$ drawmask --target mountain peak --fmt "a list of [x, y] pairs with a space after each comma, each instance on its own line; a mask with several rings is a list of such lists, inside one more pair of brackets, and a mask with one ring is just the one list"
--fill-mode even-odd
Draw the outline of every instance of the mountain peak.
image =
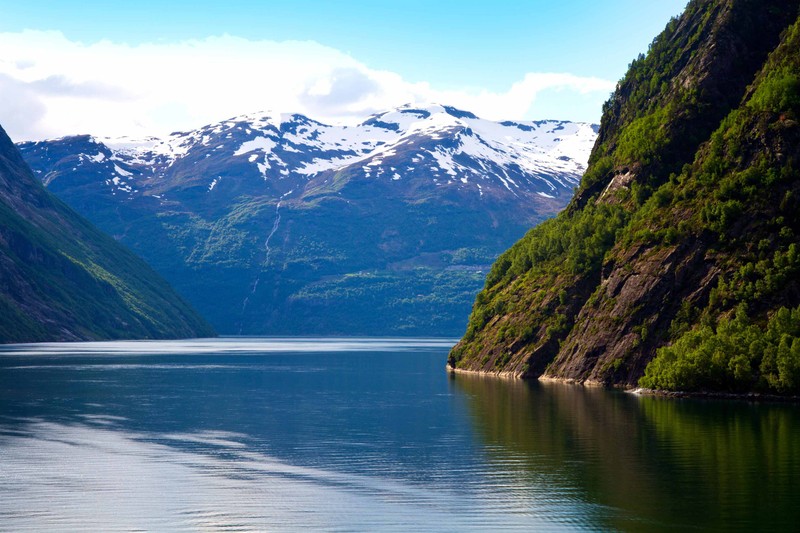
[[300, 114], [280, 114], [267, 111], [244, 114], [188, 132], [176, 132], [165, 138], [96, 138], [87, 136], [66, 138], [39, 145], [24, 144], [29, 153], [45, 146], [76, 155], [46, 169], [34, 162], [39, 172], [47, 176], [48, 183], [63, 174], [82, 174], [85, 182], [90, 165], [96, 167], [91, 179], [102, 179], [110, 194], [158, 196], [196, 188], [206, 194], [221, 195], [236, 183], [234, 191], [264, 194], [264, 184], [278, 197], [289, 190], [302, 191], [337, 174], [352, 179], [385, 179], [399, 189], [450, 187], [476, 196], [534, 194], [546, 197], [569, 197], [584, 168], [596, 134], [591, 124], [548, 121], [523, 123], [490, 121], [451, 106], [432, 104], [423, 107], [408, 105], [376, 114], [357, 126], [327, 125]]

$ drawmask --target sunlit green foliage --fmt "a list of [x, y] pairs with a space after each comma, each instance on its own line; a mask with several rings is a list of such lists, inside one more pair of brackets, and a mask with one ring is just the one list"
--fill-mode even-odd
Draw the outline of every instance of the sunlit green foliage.
[[656, 357], [648, 366], [644, 375], [639, 382], [642, 387], [667, 390], [693, 391], [704, 390], [731, 392], [743, 392], [754, 390], [763, 392], [792, 393], [800, 392], [800, 307], [790, 310], [782, 306], [768, 322], [766, 327], [753, 323], [741, 306], [733, 318], [720, 320], [719, 325], [701, 325], [684, 334], [673, 345], [659, 349]]
[[[213, 335], [213, 330], [173, 292], [169, 286], [139, 259], [107, 236], [102, 234], [58, 201], [37, 190], [51, 205], [45, 205], [39, 215], [44, 221], [41, 228], [25, 219], [0, 200], [0, 255], [3, 259], [2, 277], [12, 290], [6, 289], [0, 297], [0, 342], [24, 342], [45, 341], [63, 337], [65, 331], [74, 338], [101, 339], [128, 338], [158, 338], [184, 336]], [[18, 290], [26, 291], [25, 302], [13, 293]], [[24, 285], [19, 283], [15, 276], [24, 278]], [[30, 308], [38, 309], [32, 316]]]
[[606, 251], [613, 245], [617, 231], [627, 222], [627, 213], [617, 205], [599, 204], [592, 201], [583, 210], [572, 213], [565, 212], [556, 217], [541, 224], [533, 229], [522, 239], [498, 258], [487, 278], [486, 287], [490, 288], [499, 283], [508, 281], [528, 271], [539, 272], [545, 269], [549, 271], [557, 262], [557, 269], [576, 275], [599, 267]]
[[[504, 287], [520, 276], [524, 275], [530, 277], [539, 275], [556, 276], [563, 274], [570, 277], [580, 276], [599, 269], [605, 254], [614, 243], [617, 231], [627, 222], [627, 211], [616, 205], [591, 203], [584, 209], [574, 213], [563, 212], [555, 218], [547, 221], [529, 231], [527, 235], [498, 258], [487, 277], [484, 290], [478, 295], [468, 325], [467, 338], [485, 325], [490, 318], [512, 310], [504, 297], [495, 297], [493, 289]], [[533, 335], [534, 328], [530, 326], [514, 333], [516, 337], [527, 338]], [[548, 331], [552, 334], [562, 333], [565, 329], [563, 320], [557, 324], [551, 324]], [[558, 295], [561, 304], [565, 303], [566, 297], [566, 293]]]
[[674, 112], [674, 106], [668, 105], [634, 120], [623, 130], [620, 136], [615, 154], [615, 158], [619, 164], [626, 164], [634, 161], [646, 166], [653, 162], [663, 148], [670, 140], [668, 130], [665, 125]]

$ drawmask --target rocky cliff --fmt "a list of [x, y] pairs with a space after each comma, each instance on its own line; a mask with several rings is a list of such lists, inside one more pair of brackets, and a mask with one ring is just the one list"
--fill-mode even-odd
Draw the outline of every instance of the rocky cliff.
[[797, 1], [695, 0], [652, 43], [647, 54], [636, 59], [605, 106], [599, 135], [578, 193], [564, 212], [532, 230], [496, 261], [475, 304], [465, 336], [450, 354], [449, 366], [455, 369], [621, 386], [643, 385], [670, 389], [766, 390], [784, 392], [800, 387], [800, 340], [794, 361], [791, 347], [800, 332], [800, 311], [791, 310], [800, 304], [797, 255], [800, 142], [800, 46]]

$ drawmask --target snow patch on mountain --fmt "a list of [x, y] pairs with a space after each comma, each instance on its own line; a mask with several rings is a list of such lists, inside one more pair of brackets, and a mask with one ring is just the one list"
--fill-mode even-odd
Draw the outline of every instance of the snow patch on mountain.
[[[217, 188], [220, 179], [227, 176], [242, 180], [258, 178], [252, 182], [288, 183], [281, 190], [299, 187], [316, 179], [329, 180], [336, 174], [388, 181], [400, 187], [427, 182], [437, 187], [450, 186], [472, 191], [481, 198], [490, 190], [513, 195], [533, 193], [546, 198], [570, 193], [585, 169], [596, 135], [596, 125], [558, 121], [516, 122], [493, 122], [448, 106], [431, 105], [423, 108], [408, 106], [377, 114], [355, 126], [326, 125], [301, 115], [262, 113], [242, 115], [189, 132], [176, 132], [165, 138], [87, 138], [78, 164], [86, 171], [86, 165], [96, 165], [98, 174], [123, 178], [107, 182], [114, 190], [131, 194], [160, 195], [171, 187], [195, 176], [204, 180], [203, 188], [209, 192]], [[29, 149], [39, 151], [41, 143], [34, 143]], [[68, 142], [64, 139], [44, 143]]]
[[247, 141], [241, 144], [238, 150], [233, 153], [233, 156], [237, 156], [259, 150], [265, 153], [269, 153], [278, 145], [275, 141], [267, 137], [259, 137], [252, 140]]

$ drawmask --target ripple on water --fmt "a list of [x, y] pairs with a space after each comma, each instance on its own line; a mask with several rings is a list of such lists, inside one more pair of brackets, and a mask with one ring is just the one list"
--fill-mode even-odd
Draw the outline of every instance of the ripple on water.
[[80, 530], [127, 531], [133, 530], [294, 531], [304, 529], [335, 531], [400, 531], [437, 529], [447, 531], [519, 529], [522, 524], [557, 526], [552, 520], [545, 522], [529, 511], [520, 513], [520, 501], [531, 497], [523, 491], [505, 493], [510, 499], [502, 505], [491, 496], [497, 488], [488, 483], [478, 491], [479, 499], [468, 497], [465, 491], [432, 489], [388, 478], [291, 465], [260, 453], [247, 450], [237, 434], [210, 431], [193, 434], [163, 436], [165, 440], [204, 445], [193, 450], [153, 442], [149, 436], [86, 425], [31, 422], [21, 430], [1, 433], [4, 466], [0, 475], [0, 529], [4, 531]]
[[791, 530], [800, 520], [799, 412], [794, 405], [769, 406], [650, 398], [582, 388], [446, 375], [443, 367], [451, 341], [432, 339], [257, 339], [235, 338], [192, 341], [11, 346], [0, 348], [0, 531], [469, 531], [710, 529], [715, 530]]

